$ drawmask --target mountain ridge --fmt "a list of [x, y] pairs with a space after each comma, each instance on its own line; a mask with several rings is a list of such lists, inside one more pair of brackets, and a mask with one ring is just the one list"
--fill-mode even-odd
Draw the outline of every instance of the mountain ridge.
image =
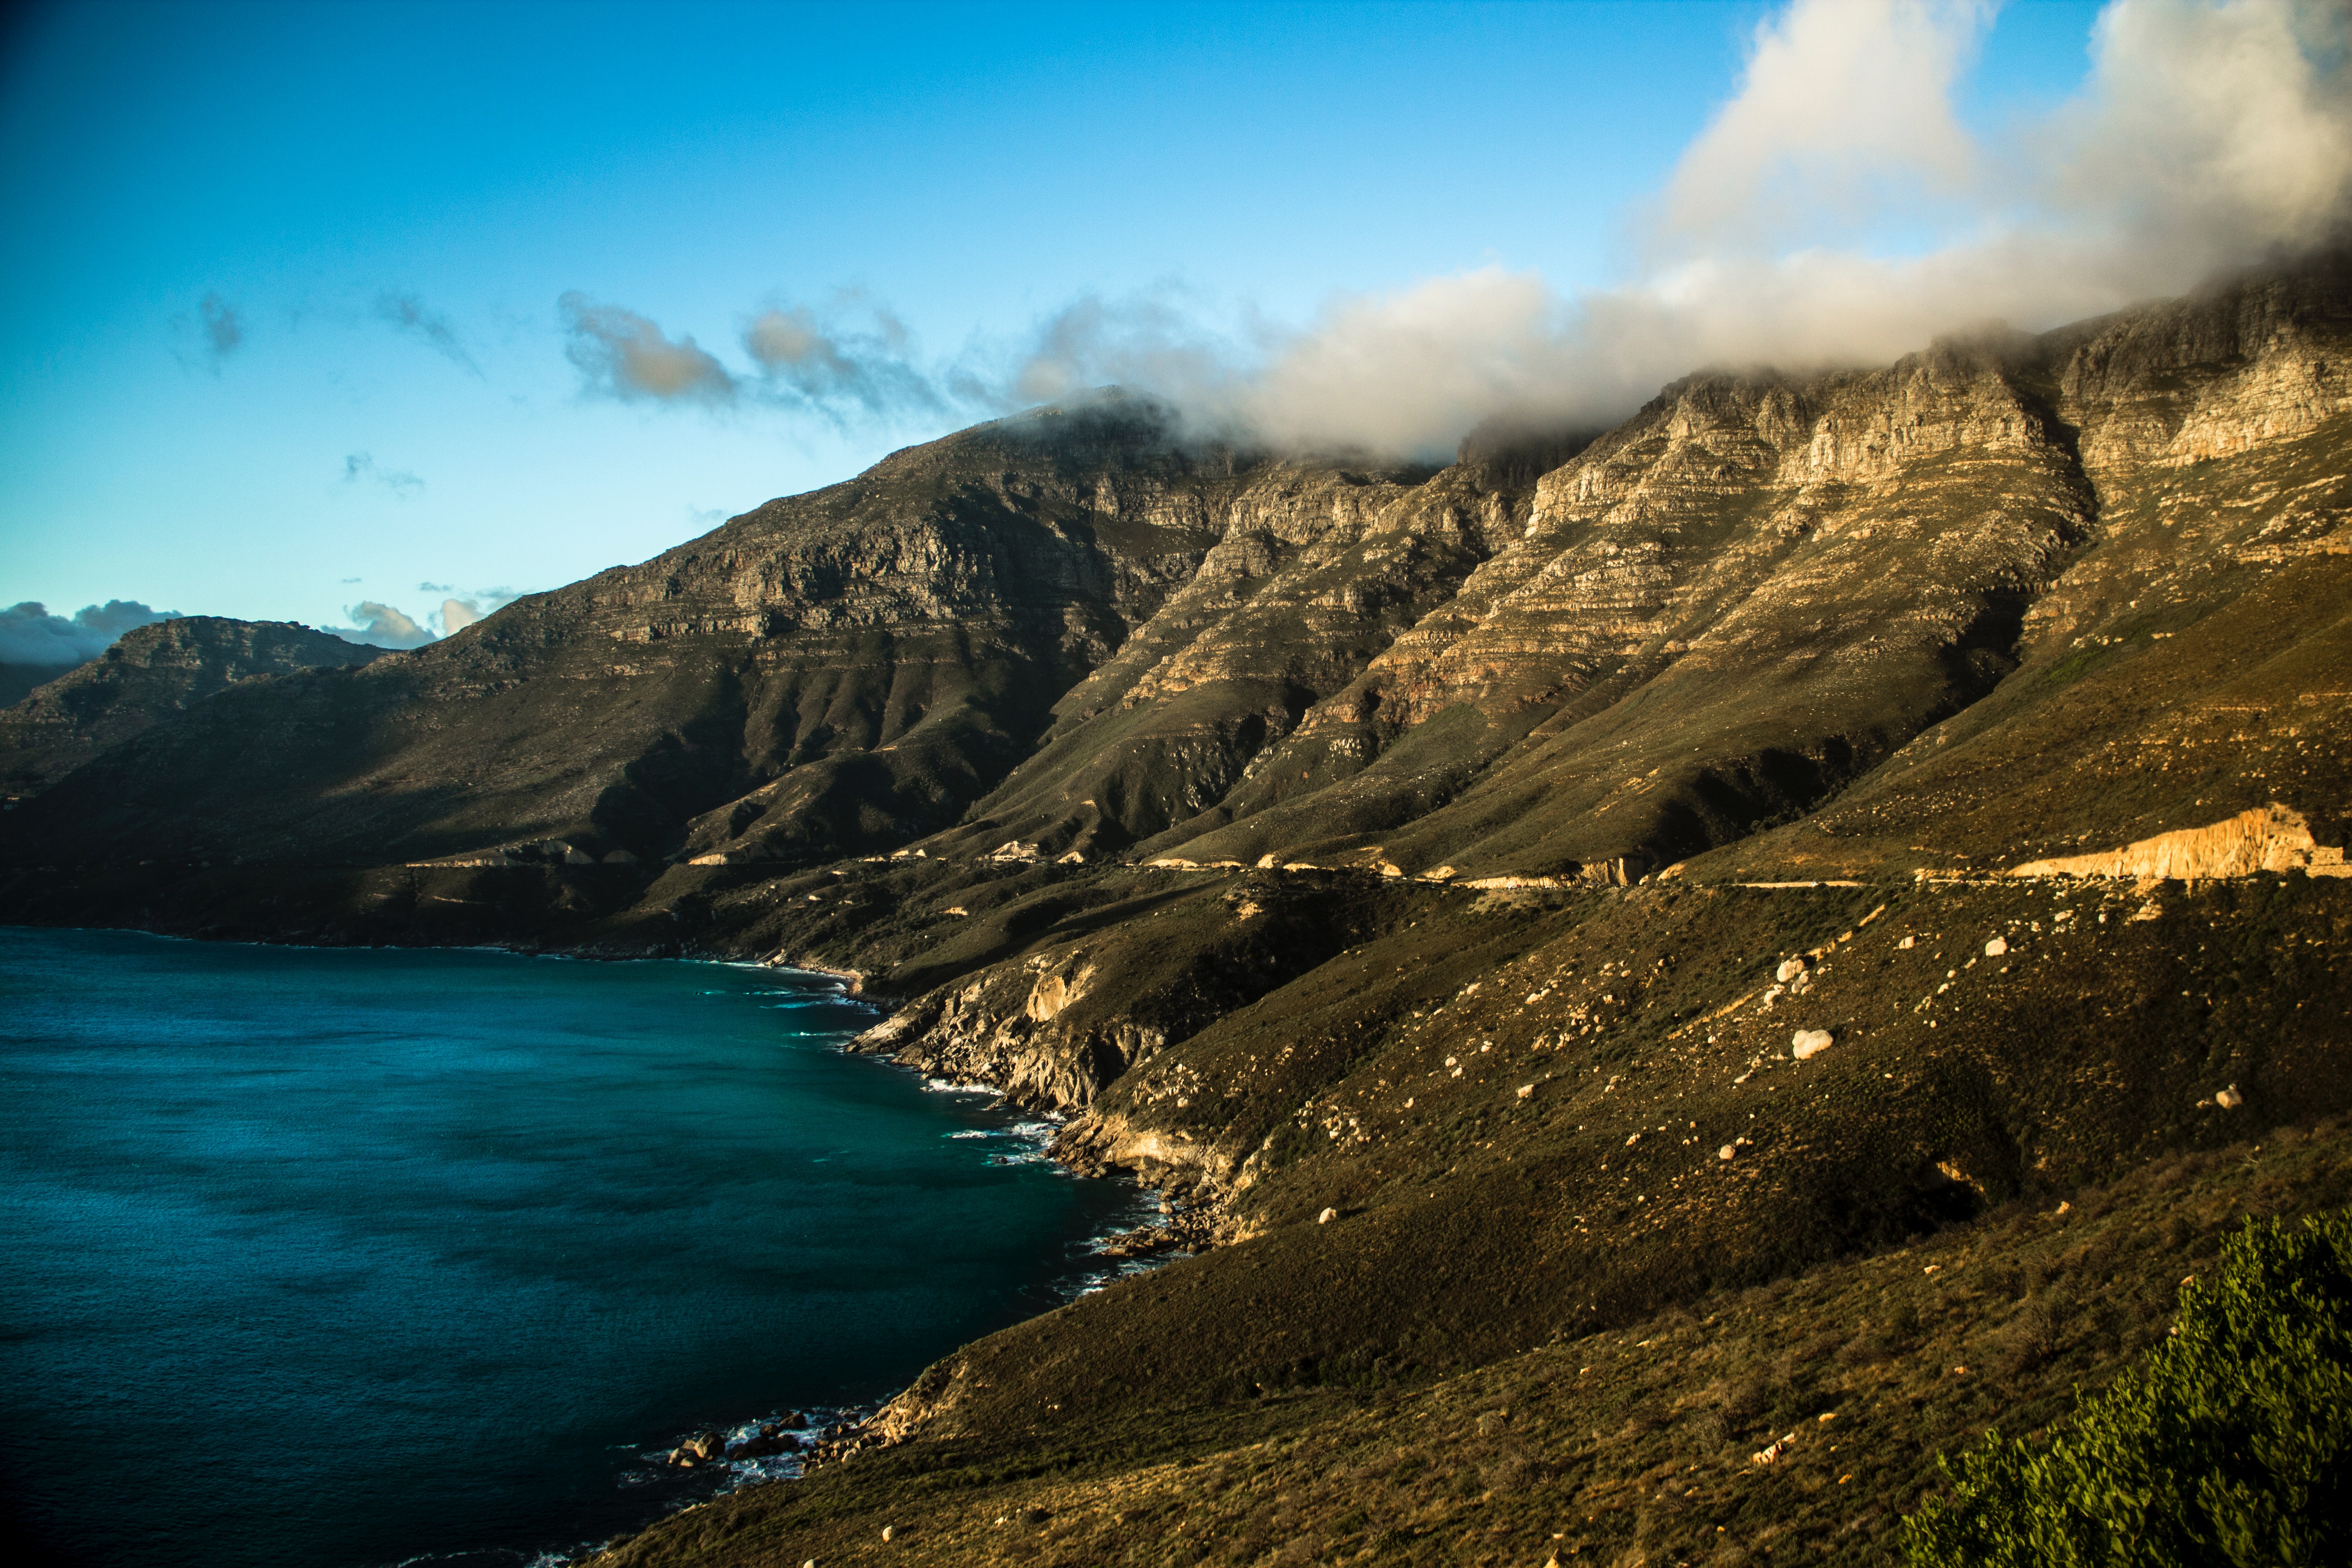
[[[1202, 443], [1150, 400], [1114, 394], [908, 447], [844, 484], [769, 503], [656, 558], [516, 603], [440, 644], [353, 668], [240, 682], [113, 746], [0, 820], [0, 906], [13, 921], [132, 922], [213, 936], [701, 954], [824, 965], [894, 1009], [857, 1047], [1066, 1118], [1055, 1153], [1076, 1169], [1127, 1171], [1167, 1197], [1167, 1227], [1137, 1244], [1178, 1260], [958, 1352], [794, 1490], [750, 1492], [650, 1531], [614, 1562], [862, 1560], [901, 1499], [929, 1498], [940, 1561], [1153, 1561], [1160, 1538], [1075, 1526], [970, 1533], [1045, 1475], [1176, 1519], [1188, 1481], [1264, 1442], [1323, 1443], [1367, 1411], [1476, 1385], [1559, 1345], [1636, 1350], [1797, 1283], [1857, 1277], [1916, 1246], [1990, 1258], [2055, 1208], [2286, 1131], [2314, 1149], [2302, 1193], [2341, 1188], [2352, 1084], [2352, 879], [2339, 876], [2352, 807], [2352, 268], [2330, 256], [2047, 332], [1967, 334], [1876, 369], [1687, 376], [1610, 431], [1483, 432], [1439, 471]], [[1852, 1508], [1738, 1500], [1754, 1427], [1881, 1375], [1790, 1329], [1776, 1342], [1762, 1405], [1660, 1369], [1654, 1409], [1592, 1414], [1727, 1479], [1716, 1513], [1610, 1494], [1579, 1525], [1580, 1551], [1713, 1553], [1715, 1519], [1800, 1531], [1804, 1554], [1882, 1562], [1894, 1514], [1935, 1483], [1923, 1456], [1989, 1418], [1984, 1402], [1916, 1399], [1934, 1418], [1853, 1411], [1853, 1426], [1922, 1459]], [[1250, 1553], [1476, 1562], [1560, 1529], [1579, 1434], [1562, 1427], [1502, 1487], [1458, 1469], [1479, 1510], [1365, 1520], [1334, 1494], [1253, 1514]], [[2039, 1288], [1935, 1299], [1957, 1336], [2007, 1335]], [[2136, 1342], [2100, 1330], [2073, 1364], [2105, 1376]]]

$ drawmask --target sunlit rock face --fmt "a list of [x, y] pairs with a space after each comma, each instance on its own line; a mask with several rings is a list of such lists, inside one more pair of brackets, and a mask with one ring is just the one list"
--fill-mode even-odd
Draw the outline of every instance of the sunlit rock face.
[[360, 669], [241, 686], [127, 744], [83, 741], [95, 772], [12, 824], [37, 859], [200, 858], [499, 869], [551, 841], [607, 882], [546, 895], [583, 919], [635, 909], [698, 922], [700, 893], [667, 868], [782, 873], [919, 847], [928, 859], [1330, 866], [1494, 888], [1624, 884], [1675, 865], [1750, 879], [2008, 867], [2137, 840], [2278, 803], [2337, 838], [2346, 507], [2347, 288], [2335, 264], [2309, 265], [2037, 336], [1997, 331], [1945, 341], [1877, 371], [1695, 375], [1612, 429], [1475, 437], [1447, 468], [1247, 451], [1196, 437], [1151, 400], [1110, 392], [905, 449], [845, 484], [771, 502], [654, 560], [520, 601], [441, 643]]

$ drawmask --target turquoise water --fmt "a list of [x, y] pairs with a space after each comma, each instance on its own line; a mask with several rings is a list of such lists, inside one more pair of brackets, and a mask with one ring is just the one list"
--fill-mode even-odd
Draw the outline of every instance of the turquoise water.
[[1064, 1300], [1086, 1279], [1087, 1237], [1133, 1215], [1126, 1188], [1069, 1178], [1036, 1157], [1035, 1127], [836, 1047], [874, 1016], [820, 978], [709, 963], [568, 962], [480, 952], [311, 950], [184, 942], [125, 933], [0, 931], [0, 1451], [12, 1529], [66, 1562], [102, 1565], [518, 1563], [638, 1524], [715, 1483], [654, 1469], [645, 1457], [694, 1431], [794, 1411], [808, 1418], [886, 1395], [953, 1345]]

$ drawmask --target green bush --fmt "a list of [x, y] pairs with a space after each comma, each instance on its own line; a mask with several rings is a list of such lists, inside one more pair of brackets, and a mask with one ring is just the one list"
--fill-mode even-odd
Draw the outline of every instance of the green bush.
[[2251, 1222], [2226, 1244], [2216, 1276], [2184, 1288], [2173, 1334], [2102, 1394], [2081, 1404], [2071, 1426], [2041, 1448], [1990, 1432], [1957, 1463], [1940, 1460], [1951, 1489], [1903, 1522], [1904, 1546], [1911, 1568], [2167, 1568], [2176, 1565], [2317, 1565], [2352, 1563], [2352, 1210], [2293, 1224]]

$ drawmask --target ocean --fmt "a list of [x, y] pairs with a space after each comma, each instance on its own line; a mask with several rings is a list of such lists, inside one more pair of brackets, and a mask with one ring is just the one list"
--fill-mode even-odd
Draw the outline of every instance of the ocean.
[[474, 951], [308, 949], [189, 942], [125, 932], [0, 931], [0, 1480], [17, 1554], [92, 1565], [506, 1565], [553, 1561], [752, 1474], [674, 1471], [658, 1456], [693, 1432], [786, 1418], [807, 1429], [873, 1405], [957, 1344], [1069, 1299], [1106, 1275], [1089, 1238], [1143, 1217], [1131, 1187], [1068, 1176], [1042, 1157], [1048, 1125], [839, 1047], [877, 1016], [822, 975], [693, 962], [586, 963]]

